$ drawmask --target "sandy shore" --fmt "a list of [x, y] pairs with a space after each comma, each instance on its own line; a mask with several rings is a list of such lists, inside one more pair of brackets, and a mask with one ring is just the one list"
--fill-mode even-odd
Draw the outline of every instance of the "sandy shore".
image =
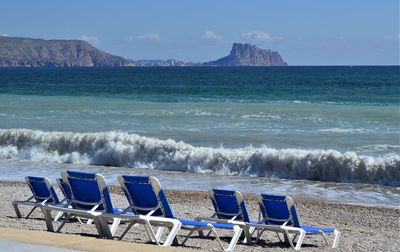
[[[315, 200], [294, 198], [297, 204], [299, 217], [304, 224], [325, 227], [335, 227], [342, 233], [338, 251], [398, 251], [400, 247], [400, 209], [367, 207], [363, 206], [339, 204]], [[3, 202], [0, 212], [0, 227], [11, 228], [19, 228], [35, 230], [46, 230], [43, 217], [40, 211], [35, 211], [30, 219], [17, 219], [11, 205], [11, 201], [24, 199], [30, 196], [30, 191], [26, 184], [17, 182], [0, 182], [0, 202]], [[208, 216], [212, 214], [212, 205], [205, 192], [180, 191], [167, 191], [170, 202], [177, 216], [181, 218], [192, 218], [198, 216]], [[235, 251], [291, 251], [290, 247], [279, 241], [275, 234], [266, 232], [262, 237], [262, 241], [258, 244], [250, 246], [238, 243]], [[84, 225], [77, 223], [67, 223], [63, 229], [63, 233], [93, 236], [97, 233], [93, 225]], [[197, 237], [189, 239], [185, 247], [189, 249], [206, 250], [217, 250], [216, 241], [212, 239], [201, 239]], [[303, 251], [329, 250], [321, 237], [306, 237], [303, 247]], [[141, 243], [147, 243], [143, 228], [132, 229], [124, 238], [123, 241]], [[118, 207], [125, 207], [127, 203], [119, 187], [112, 187], [112, 201]], [[255, 200], [255, 195], [246, 194], [245, 198], [253, 220], [257, 218], [257, 206]], [[116, 234], [121, 234], [125, 228], [123, 224]], [[26, 214], [29, 209], [23, 208], [21, 213]], [[181, 231], [181, 235], [186, 235], [186, 231]], [[182, 236], [177, 237], [182, 240]]]
[[[18, 246], [22, 241], [23, 249], [28, 250], [39, 251], [37, 247], [32, 245], [46, 246], [44, 247], [40, 247], [41, 251], [53, 251], [53, 250], [65, 252], [86, 251], [100, 252], [119, 251], [119, 252], [126, 251], [157, 252], [189, 252], [194, 250], [178, 247], [162, 247], [146, 244], [127, 242], [123, 242], [115, 240], [101, 239], [83, 235], [75, 235], [60, 233], [48, 232], [24, 229], [6, 228], [0, 227], [0, 240], [10, 241], [18, 243], [11, 243], [11, 246]], [[2, 245], [0, 242], [0, 251], [13, 251], [14, 247], [11, 249], [6, 245]], [[23, 251], [21, 247], [16, 247], [16, 251]]]

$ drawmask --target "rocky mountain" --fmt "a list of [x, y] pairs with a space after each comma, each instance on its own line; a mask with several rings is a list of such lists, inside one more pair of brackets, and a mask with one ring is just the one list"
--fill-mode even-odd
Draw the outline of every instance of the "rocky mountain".
[[111, 55], [96, 48], [87, 42], [79, 40], [48, 40], [16, 37], [0, 36], [0, 67], [108, 67], [133, 66], [134, 62], [118, 56]]
[[255, 46], [256, 45], [238, 43], [234, 43], [231, 50], [230, 54], [227, 56], [214, 61], [206, 62], [202, 65], [209, 66], [287, 66], [287, 63], [283, 61], [283, 60], [279, 53], [275, 51], [261, 49]]

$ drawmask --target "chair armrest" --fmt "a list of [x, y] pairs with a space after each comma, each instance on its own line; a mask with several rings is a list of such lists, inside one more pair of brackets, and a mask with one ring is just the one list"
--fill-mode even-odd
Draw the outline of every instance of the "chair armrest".
[[280, 226], [280, 228], [283, 228], [281, 229], [286, 230], [290, 232], [296, 232], [300, 233], [304, 232], [305, 234], [305, 230], [301, 228], [289, 226]]
[[237, 221], [229, 219], [222, 219], [210, 217], [196, 217], [195, 220], [198, 221], [207, 221], [221, 223], [231, 224], [241, 226], [245, 226], [246, 224], [245, 222], [241, 221]]

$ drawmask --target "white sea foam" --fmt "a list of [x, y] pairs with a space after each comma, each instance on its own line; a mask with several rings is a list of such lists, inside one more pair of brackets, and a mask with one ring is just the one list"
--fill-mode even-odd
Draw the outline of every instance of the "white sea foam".
[[400, 145], [396, 145], [382, 144], [376, 144], [374, 145], [366, 145], [361, 147], [362, 149], [371, 150], [379, 151], [396, 150], [400, 150]]
[[281, 116], [276, 115], [272, 115], [261, 113], [257, 113], [259, 114], [246, 114], [241, 116], [242, 119], [251, 119], [255, 118], [256, 119], [265, 118], [271, 120], [280, 120], [281, 118]]
[[368, 133], [372, 131], [372, 130], [360, 128], [328, 128], [326, 129], [320, 129], [317, 131], [324, 132], [341, 133]]
[[0, 159], [18, 159], [51, 162], [88, 164], [145, 168], [195, 172], [209, 172], [219, 174], [277, 177], [282, 178], [333, 181], [344, 182], [361, 182], [400, 185], [400, 155], [393, 153], [378, 158], [358, 155], [352, 151], [343, 153], [333, 150], [276, 149], [265, 147], [249, 147], [233, 149], [226, 148], [196, 147], [183, 142], [178, 142], [170, 139], [164, 140], [116, 131], [93, 133], [49, 132], [25, 129], [0, 129]]

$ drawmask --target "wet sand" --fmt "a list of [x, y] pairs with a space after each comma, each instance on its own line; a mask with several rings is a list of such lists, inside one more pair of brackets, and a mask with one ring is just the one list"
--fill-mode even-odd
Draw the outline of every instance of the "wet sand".
[[[400, 209], [382, 208], [343, 204], [321, 201], [317, 199], [295, 198], [300, 219], [304, 224], [325, 227], [334, 227], [341, 231], [341, 237], [337, 251], [398, 251], [400, 247]], [[42, 214], [39, 210], [35, 211], [30, 219], [16, 218], [11, 202], [28, 198], [31, 194], [27, 185], [19, 182], [0, 182], [0, 202], [3, 202], [0, 212], [0, 227], [45, 231], [46, 229]], [[193, 218], [199, 216], [210, 216], [213, 212], [211, 203], [206, 192], [190, 191], [177, 191], [167, 190], [167, 195], [176, 215], [180, 218]], [[292, 251], [287, 244], [280, 242], [274, 233], [266, 232], [259, 243], [251, 246], [239, 243], [234, 251]], [[94, 225], [81, 224], [75, 222], [66, 224], [61, 233], [72, 234], [88, 237], [95, 237], [96, 231]], [[194, 238], [188, 240], [184, 248], [189, 249], [218, 251], [217, 242], [213, 239], [202, 239], [195, 235]], [[306, 237], [302, 250], [306, 251], [329, 250], [321, 236]], [[130, 231], [123, 239], [124, 243], [131, 242], [143, 244], [147, 243], [145, 232], [141, 226]], [[111, 186], [113, 204], [117, 207], [127, 207], [127, 202], [119, 187]], [[258, 210], [255, 194], [244, 194], [251, 217], [257, 220]], [[228, 245], [228, 233], [222, 231], [224, 245]], [[120, 235], [124, 230], [126, 225], [122, 224], [116, 235]], [[181, 231], [177, 239], [182, 240], [187, 231]], [[29, 209], [21, 206], [22, 214], [27, 214]], [[55, 224], [56, 228], [60, 224]], [[154, 245], [154, 249], [159, 248]]]

